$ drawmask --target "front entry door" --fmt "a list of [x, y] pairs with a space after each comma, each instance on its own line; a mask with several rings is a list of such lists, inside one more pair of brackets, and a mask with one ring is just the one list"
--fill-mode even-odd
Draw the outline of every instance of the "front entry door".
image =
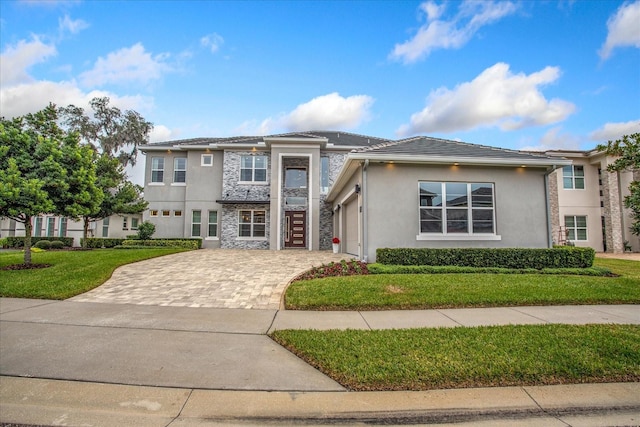
[[306, 211], [285, 211], [285, 229], [284, 244], [285, 248], [306, 248]]

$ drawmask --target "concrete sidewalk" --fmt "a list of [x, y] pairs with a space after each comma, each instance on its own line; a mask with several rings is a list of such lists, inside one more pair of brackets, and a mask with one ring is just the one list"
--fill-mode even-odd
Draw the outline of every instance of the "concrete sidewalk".
[[363, 312], [317, 312], [171, 307], [62, 301], [3, 299], [0, 304], [0, 421], [52, 425], [150, 425], [203, 426], [209, 419], [221, 424], [241, 420], [262, 424], [268, 420], [278, 423], [290, 418], [299, 423], [322, 422], [364, 422], [384, 416], [400, 423], [411, 419], [426, 422], [494, 420], [501, 417], [526, 418], [549, 421], [538, 425], [559, 425], [557, 419], [567, 416], [614, 417], [619, 425], [640, 424], [640, 389], [638, 384], [583, 385], [560, 387], [528, 387], [454, 390], [404, 393], [349, 393], [340, 385], [273, 342], [266, 334], [276, 329], [305, 328], [325, 329], [340, 328], [365, 329], [555, 323], [611, 323], [640, 324], [640, 307], [636, 305], [490, 308], [482, 309]]

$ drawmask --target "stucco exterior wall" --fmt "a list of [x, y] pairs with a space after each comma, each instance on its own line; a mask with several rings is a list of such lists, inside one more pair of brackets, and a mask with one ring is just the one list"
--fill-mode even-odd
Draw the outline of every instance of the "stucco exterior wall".
[[[548, 247], [547, 216], [545, 197], [544, 168], [485, 167], [385, 164], [371, 163], [368, 169], [366, 203], [368, 228], [366, 256], [369, 262], [375, 262], [376, 248], [389, 247], [431, 247], [435, 248], [458, 247], [522, 247], [541, 248]], [[501, 236], [500, 240], [467, 240], [463, 238], [454, 240], [418, 240], [419, 228], [419, 181], [478, 183], [494, 183], [496, 234]]]

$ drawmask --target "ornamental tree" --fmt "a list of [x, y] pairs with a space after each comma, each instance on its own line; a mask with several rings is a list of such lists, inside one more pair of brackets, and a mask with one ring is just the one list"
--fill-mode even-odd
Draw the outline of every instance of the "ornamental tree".
[[[622, 138], [615, 141], [610, 141], [605, 145], [600, 145], [596, 148], [606, 153], [606, 154], [619, 157], [607, 168], [610, 171], [630, 171], [634, 172], [634, 177], [636, 172], [640, 171], [640, 133], [635, 133], [630, 135], [624, 135]], [[629, 192], [631, 193], [624, 198], [624, 206], [631, 210], [633, 222], [630, 228], [632, 233], [640, 236], [640, 181], [634, 179], [629, 186]]]

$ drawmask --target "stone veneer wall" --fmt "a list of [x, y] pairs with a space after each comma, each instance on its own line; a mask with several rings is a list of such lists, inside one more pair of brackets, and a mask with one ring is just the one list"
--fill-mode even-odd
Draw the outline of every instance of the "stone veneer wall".
[[557, 171], [549, 175], [549, 199], [550, 217], [552, 233], [552, 238], [553, 244], [561, 244], [560, 240], [565, 240], [560, 238], [560, 226], [559, 205], [558, 182], [558, 173]]
[[[220, 236], [221, 248], [226, 249], [269, 249], [269, 240], [270, 212], [269, 205], [259, 204], [226, 204], [222, 209], [220, 228]], [[241, 210], [266, 210], [266, 230], [265, 238], [249, 239], [251, 238], [238, 238], [238, 212]]]
[[619, 195], [619, 184], [617, 172], [608, 172], [604, 163], [601, 168], [602, 172], [603, 194], [604, 205], [603, 208], [603, 215], [605, 218], [605, 236], [607, 252], [619, 253], [624, 251], [621, 218], [621, 203]]
[[[333, 214], [332, 205], [326, 201], [326, 194], [321, 193], [319, 203], [320, 207], [319, 234], [319, 250], [327, 250], [332, 249], [332, 239], [334, 235], [333, 224]], [[331, 188], [337, 177], [346, 159], [347, 155], [346, 153], [327, 152], [321, 152], [321, 157], [329, 157], [329, 187]]]
[[[257, 151], [225, 150], [224, 155], [223, 188], [222, 197], [227, 200], [253, 200], [268, 201], [270, 197], [270, 165], [271, 157], [269, 152]], [[221, 248], [250, 249], [269, 249], [269, 236], [270, 210], [268, 204], [225, 204], [221, 211], [221, 225], [220, 238]], [[266, 210], [266, 236], [255, 240], [238, 237], [238, 214], [239, 210]], [[262, 155], [267, 156], [267, 181], [263, 184], [239, 184], [240, 178], [241, 155]]]

